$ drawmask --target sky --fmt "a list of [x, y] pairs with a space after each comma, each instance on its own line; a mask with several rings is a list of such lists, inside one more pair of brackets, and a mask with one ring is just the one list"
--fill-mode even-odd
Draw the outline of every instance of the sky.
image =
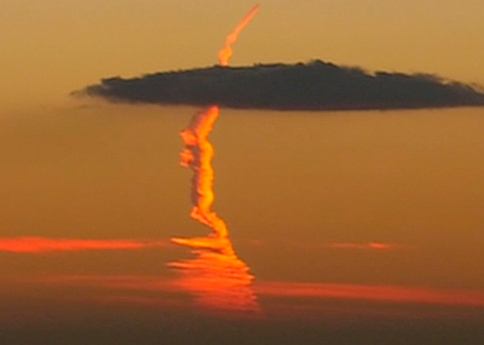
[[[103, 77], [116, 76], [130, 77], [152, 72], [213, 65], [226, 34], [255, 3], [246, 1], [229, 2], [211, 1], [124, 0], [76, 1], [49, 0], [40, 2], [1, 0], [0, 40], [5, 47], [0, 54], [0, 62], [2, 74], [1, 104], [15, 108], [36, 104], [48, 105], [64, 100], [69, 92], [93, 83]], [[352, 1], [332, 1], [310, 0], [303, 2], [283, 0], [261, 2], [262, 10], [237, 44], [233, 65], [250, 65], [254, 63], [284, 62], [289, 63], [318, 59], [343, 65], [358, 66], [371, 70], [433, 73], [465, 82], [484, 84], [481, 62], [483, 58], [482, 40], [484, 11], [479, 0], [463, 0], [390, 1], [376, 0]]]
[[[484, 129], [483, 109], [462, 108], [442, 110], [376, 112], [306, 112], [248, 111], [223, 108], [210, 138], [215, 150], [215, 211], [227, 221], [237, 257], [212, 255], [202, 247], [176, 246], [170, 237], [204, 237], [208, 229], [190, 219], [190, 172], [178, 166], [183, 143], [179, 134], [199, 108], [119, 104], [71, 96], [72, 92], [113, 76], [130, 78], [149, 73], [213, 66], [226, 36], [255, 3], [246, 1], [88, 0], [0, 1], [0, 136], [3, 148], [0, 152], [0, 342], [7, 344], [106, 344], [163, 343], [167, 336], [187, 344], [197, 339], [210, 343], [292, 343], [365, 344], [478, 344], [483, 339], [484, 265], [482, 229]], [[374, 71], [431, 73], [464, 82], [484, 85], [483, 8], [479, 0], [415, 1], [375, 0], [307, 1], [268, 0], [235, 45], [231, 66], [248, 66], [259, 63], [322, 61]]]

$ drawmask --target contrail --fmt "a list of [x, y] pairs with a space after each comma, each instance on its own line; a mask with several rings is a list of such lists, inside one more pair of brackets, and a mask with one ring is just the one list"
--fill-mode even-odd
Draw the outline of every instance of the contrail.
[[219, 53], [219, 64], [222, 66], [228, 66], [231, 57], [233, 53], [232, 45], [237, 41], [238, 37], [243, 30], [250, 22], [257, 13], [259, 11], [260, 5], [255, 5], [243, 19], [226, 38], [224, 47], [222, 49]]
[[[194, 115], [187, 128], [182, 131], [181, 134], [185, 147], [181, 154], [181, 165], [191, 169], [194, 174], [192, 180], [192, 201], [193, 207], [191, 213], [191, 217], [203, 224], [211, 228], [214, 232], [208, 238], [190, 239], [183, 239], [173, 238], [173, 242], [184, 245], [207, 248], [212, 246], [209, 242], [216, 240], [226, 242], [222, 245], [224, 254], [234, 254], [232, 246], [228, 240], [228, 230], [225, 222], [212, 211], [211, 207], [215, 198], [213, 188], [214, 171], [212, 165], [214, 150], [212, 145], [208, 139], [208, 136], [220, 112], [220, 106], [214, 105]], [[231, 54], [231, 44], [235, 43], [240, 33], [248, 24], [258, 11], [260, 6], [256, 5], [227, 37], [225, 45], [220, 52], [219, 57], [221, 65], [227, 65]], [[220, 242], [216, 246], [218, 251], [222, 251]], [[230, 52], [227, 56], [227, 50]]]
[[211, 209], [214, 198], [213, 186], [214, 172], [211, 162], [214, 154], [214, 150], [212, 145], [207, 139], [212, 127], [220, 112], [219, 106], [213, 106], [195, 115], [192, 119], [188, 127], [180, 133], [185, 144], [185, 148], [181, 154], [181, 165], [192, 169], [194, 173], [192, 180], [192, 198], [193, 208], [191, 213], [191, 217], [208, 226], [214, 230], [218, 237], [227, 237], [228, 233], [225, 224]]
[[[226, 224], [211, 208], [215, 198], [213, 190], [214, 171], [212, 164], [214, 149], [208, 138], [214, 124], [220, 113], [219, 105], [214, 105], [194, 115], [187, 127], [180, 133], [185, 146], [181, 153], [181, 165], [192, 170], [191, 192], [192, 208], [190, 216], [213, 230], [207, 237], [189, 238], [172, 238], [172, 242], [192, 248], [196, 258], [167, 264], [171, 267], [179, 269], [182, 273], [177, 285], [182, 289], [195, 294], [197, 303], [203, 307], [215, 310], [246, 311], [260, 311], [259, 306], [250, 285], [254, 277], [248, 273], [249, 269], [247, 265], [237, 257], [229, 237], [229, 232]], [[236, 42], [239, 35], [259, 10], [259, 6], [255, 6], [228, 36], [222, 49], [219, 54], [220, 65], [227, 66], [232, 53], [232, 44]]]

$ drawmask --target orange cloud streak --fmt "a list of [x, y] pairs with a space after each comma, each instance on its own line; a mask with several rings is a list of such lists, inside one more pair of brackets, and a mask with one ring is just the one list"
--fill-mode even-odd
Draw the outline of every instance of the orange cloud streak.
[[383, 250], [385, 251], [401, 249], [404, 246], [388, 243], [376, 242], [360, 243], [345, 242], [341, 243], [331, 243], [327, 244], [328, 247], [336, 249], [350, 249], [371, 250]]
[[[271, 297], [358, 300], [363, 300], [386, 303], [411, 303], [476, 307], [484, 307], [484, 291], [480, 290], [426, 288], [401, 286], [341, 284], [260, 281], [252, 286], [258, 295]], [[196, 290], [201, 294], [208, 292], [213, 293], [213, 298], [217, 298], [216, 294], [220, 286], [217, 282], [210, 284], [218, 278], [210, 276], [215, 272], [223, 272], [223, 280], [228, 293], [224, 296], [219, 296], [221, 300], [230, 296], [229, 290], [235, 285], [248, 286], [247, 275], [240, 273], [238, 268], [234, 268], [233, 262], [227, 262], [212, 253], [193, 260], [170, 264], [170, 266], [181, 268], [188, 267], [186, 280], [175, 280], [154, 276], [138, 276], [134, 275], [118, 276], [114, 275], [108, 276], [81, 275], [77, 276], [54, 276], [40, 277], [27, 280], [31, 283], [64, 284], [79, 286], [85, 285], [102, 287], [111, 290], [126, 290], [140, 292], [142, 291], [176, 293], [181, 291]], [[195, 269], [199, 272], [199, 276], [191, 276], [189, 270]], [[244, 270], [248, 267], [239, 260], [240, 267]], [[239, 303], [236, 299], [238, 295], [234, 293], [235, 300], [230, 303]], [[200, 282], [194, 281], [200, 278]]]
[[263, 295], [287, 297], [302, 297], [365, 300], [388, 302], [423, 303], [449, 305], [472, 306], [484, 307], [484, 292], [480, 291], [453, 290], [396, 286], [378, 286], [342, 284], [312, 283], [301, 283], [267, 282], [253, 286], [257, 293]]
[[256, 4], [249, 12], [244, 18], [226, 38], [224, 47], [222, 49], [219, 53], [219, 62], [221, 66], [228, 66], [231, 57], [233, 53], [232, 45], [237, 41], [238, 37], [243, 30], [250, 22], [259, 10], [260, 6]]
[[361, 251], [369, 250], [386, 252], [391, 251], [410, 250], [416, 248], [405, 244], [377, 242], [364, 242], [360, 243], [356, 242], [303, 242], [291, 240], [272, 239], [269, 244], [259, 239], [246, 239], [239, 241], [252, 246], [259, 247], [269, 245], [272, 247], [287, 247], [302, 250], [316, 250], [324, 248], [347, 250], [363, 250]]
[[135, 250], [159, 247], [166, 247], [171, 244], [167, 241], [158, 240], [154, 241], [145, 241], [129, 239], [115, 240], [97, 240], [75, 239], [57, 239], [37, 237], [17, 237], [15, 238], [0, 238], [0, 252], [23, 253], [63, 252], [74, 251], [99, 250]]

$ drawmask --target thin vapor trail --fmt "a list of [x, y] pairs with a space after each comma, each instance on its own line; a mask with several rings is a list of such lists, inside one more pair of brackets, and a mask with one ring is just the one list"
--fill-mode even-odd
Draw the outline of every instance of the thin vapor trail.
[[260, 5], [255, 5], [243, 19], [235, 28], [226, 38], [224, 47], [222, 49], [219, 53], [219, 62], [221, 66], [229, 66], [229, 61], [233, 53], [232, 45], [236, 42], [240, 34], [250, 22], [260, 9]]

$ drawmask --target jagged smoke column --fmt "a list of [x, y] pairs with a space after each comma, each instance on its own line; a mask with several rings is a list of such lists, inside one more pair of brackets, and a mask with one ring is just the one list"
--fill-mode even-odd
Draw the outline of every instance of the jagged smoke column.
[[214, 199], [213, 185], [214, 173], [212, 162], [214, 151], [212, 144], [208, 141], [208, 136], [220, 112], [219, 106], [212, 106], [194, 115], [188, 127], [181, 132], [185, 147], [181, 154], [181, 165], [191, 169], [194, 174], [192, 178], [191, 197], [193, 206], [190, 216], [201, 223], [211, 228], [213, 231], [208, 238], [193, 238], [189, 239], [173, 238], [172, 241], [178, 244], [191, 246], [192, 247], [216, 250], [228, 255], [234, 255], [234, 251], [228, 237], [228, 230], [224, 221], [214, 212], [211, 209]]
[[[192, 180], [192, 201], [193, 207], [190, 215], [194, 219], [211, 228], [213, 231], [209, 238], [202, 238], [186, 239], [174, 238], [172, 241], [179, 244], [195, 247], [199, 247], [210, 248], [215, 245], [216, 239], [220, 242], [217, 249], [222, 251], [227, 254], [233, 254], [233, 249], [228, 238], [228, 230], [224, 221], [219, 217], [211, 209], [214, 199], [213, 185], [214, 173], [212, 162], [214, 151], [212, 144], [208, 141], [208, 136], [220, 112], [220, 106], [214, 105], [196, 114], [192, 119], [188, 127], [181, 132], [185, 147], [181, 154], [181, 165], [191, 169], [194, 174]], [[237, 40], [241, 32], [249, 23], [257, 13], [260, 6], [256, 4], [243, 19], [227, 37], [224, 46], [219, 53], [219, 61], [222, 66], [227, 66], [233, 51], [232, 46]]]
[[[191, 185], [191, 198], [193, 206], [189, 216], [213, 230], [207, 237], [187, 238], [171, 238], [174, 243], [190, 247], [195, 255], [195, 259], [169, 263], [169, 267], [180, 269], [181, 277], [177, 282], [181, 289], [188, 291], [194, 294], [199, 305], [210, 310], [251, 311], [259, 312], [260, 308], [255, 295], [250, 287], [253, 277], [249, 272], [248, 266], [237, 257], [229, 238], [226, 224], [211, 208], [215, 198], [213, 190], [214, 171], [212, 164], [214, 149], [208, 138], [210, 132], [220, 112], [220, 106], [214, 105], [195, 114], [188, 126], [181, 134], [185, 147], [181, 153], [181, 165], [192, 170], [193, 174]], [[220, 65], [227, 66], [232, 53], [232, 46], [236, 41], [239, 35], [258, 11], [259, 6], [255, 6], [226, 39], [225, 45], [219, 54]]]
[[180, 133], [185, 144], [185, 148], [181, 154], [181, 165], [191, 169], [194, 173], [192, 180], [192, 198], [193, 207], [191, 213], [191, 217], [212, 228], [218, 237], [227, 237], [228, 232], [225, 224], [211, 209], [214, 199], [213, 185], [214, 173], [212, 162], [214, 151], [212, 144], [207, 139], [209, 133], [220, 112], [219, 106], [213, 106], [205, 110], [196, 114], [192, 119], [188, 127]]

